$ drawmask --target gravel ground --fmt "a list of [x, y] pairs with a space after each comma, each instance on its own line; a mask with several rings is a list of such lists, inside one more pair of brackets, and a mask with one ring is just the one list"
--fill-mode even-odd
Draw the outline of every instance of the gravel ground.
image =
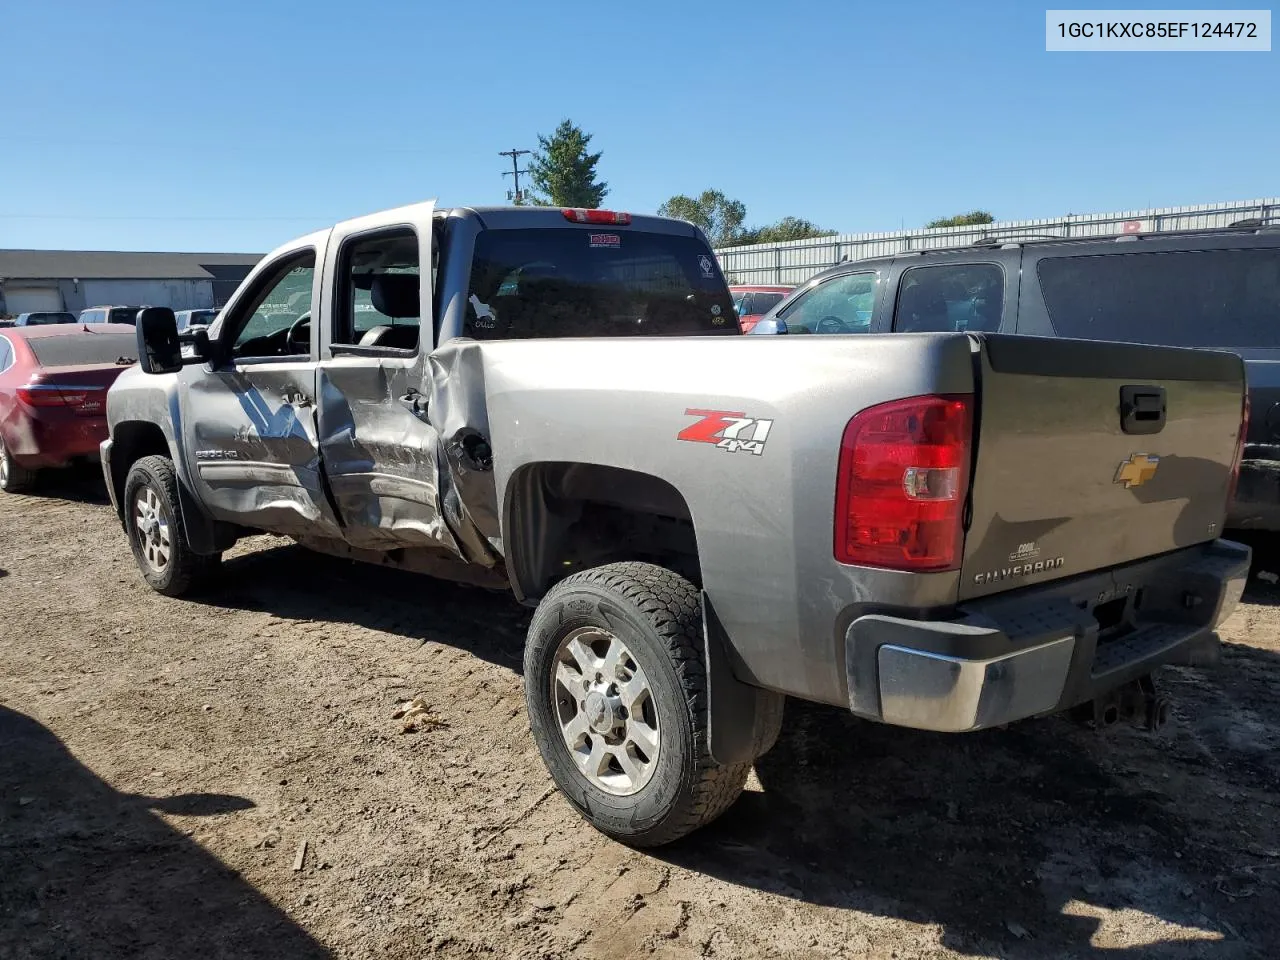
[[[1100, 734], [1055, 718], [976, 735], [950, 738], [863, 724], [837, 710], [790, 703], [780, 744], [759, 763], [745, 796], [714, 826], [657, 853], [637, 853], [593, 833], [552, 789], [528, 734], [518, 666], [527, 613], [504, 596], [318, 556], [271, 537], [243, 542], [228, 558], [221, 590], [201, 601], [166, 600], [145, 588], [93, 473], [59, 477], [43, 495], [0, 499], [0, 958], [445, 957], [1273, 957], [1280, 953], [1280, 588], [1255, 581], [1244, 606], [1225, 626], [1225, 663], [1212, 675], [1172, 669], [1160, 676], [1175, 720], [1157, 736], [1123, 725]], [[397, 703], [421, 694], [440, 723], [407, 735], [392, 717]]]

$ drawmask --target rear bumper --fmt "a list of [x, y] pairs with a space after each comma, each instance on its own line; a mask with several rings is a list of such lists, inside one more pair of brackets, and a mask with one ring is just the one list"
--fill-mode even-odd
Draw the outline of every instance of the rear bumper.
[[60, 413], [50, 416], [31, 416], [23, 419], [19, 427], [11, 427], [10, 452], [18, 464], [29, 469], [64, 466], [74, 461], [98, 459], [100, 441], [108, 434], [107, 425], [104, 417], [76, 417]]
[[1228, 510], [1227, 527], [1231, 529], [1280, 532], [1280, 447], [1249, 445], [1246, 449], [1234, 498]]
[[845, 647], [850, 706], [855, 714], [895, 725], [949, 732], [978, 730], [1064, 710], [1109, 692], [1163, 664], [1211, 661], [1219, 643], [1214, 630], [1237, 606], [1246, 582], [1250, 558], [1247, 546], [1220, 541], [1107, 571], [963, 605], [953, 620], [929, 621], [874, 614], [857, 618], [847, 630]]

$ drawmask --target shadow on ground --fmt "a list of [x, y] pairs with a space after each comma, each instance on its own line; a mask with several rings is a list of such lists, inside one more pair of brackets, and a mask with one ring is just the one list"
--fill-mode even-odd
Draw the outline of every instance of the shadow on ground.
[[142, 957], [277, 958], [281, 960], [319, 960], [330, 955], [241, 877], [151, 812], [154, 808], [185, 816], [214, 816], [254, 806], [240, 797], [201, 794], [154, 798], [119, 793], [76, 760], [53, 733], [25, 715], [0, 706], [0, 958], [56, 957], [101, 959]]
[[[1255, 956], [1280, 942], [1280, 841], [1274, 800], [1280, 781], [1280, 658], [1253, 648], [1229, 646], [1223, 668], [1213, 675], [1171, 669], [1161, 682], [1173, 699], [1177, 723], [1156, 736], [1123, 726], [1097, 733], [1056, 718], [978, 734], [949, 737], [864, 723], [839, 710], [789, 701], [782, 739], [755, 767], [764, 792], [748, 792], [719, 822], [658, 856], [740, 885], [808, 902], [941, 925], [943, 944], [960, 953], [1025, 958], [1112, 956], [1166, 958]], [[1128, 912], [1100, 930], [1099, 909]], [[1135, 946], [1113, 948], [1118, 929], [1127, 929]]]
[[521, 669], [524, 638], [531, 612], [518, 604], [510, 594], [452, 583], [421, 574], [400, 571], [317, 553], [281, 540], [279, 545], [226, 560], [218, 584], [207, 595], [190, 598], [215, 606], [265, 611], [284, 619], [348, 623], [395, 634], [420, 643], [431, 640], [465, 650], [485, 660], [517, 671]]
[[23, 495], [46, 499], [57, 499], [96, 505], [110, 504], [103, 478], [101, 467], [96, 464], [79, 464], [71, 467], [59, 469], [46, 469], [39, 471], [35, 485]]

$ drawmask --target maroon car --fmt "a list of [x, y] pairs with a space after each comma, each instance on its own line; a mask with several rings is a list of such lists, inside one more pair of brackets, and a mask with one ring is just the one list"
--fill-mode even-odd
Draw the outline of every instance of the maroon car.
[[136, 334], [133, 326], [106, 324], [87, 327], [77, 323], [0, 329], [0, 490], [15, 492], [30, 488], [39, 468], [65, 466], [76, 461], [97, 459], [99, 443], [108, 436], [105, 415], [107, 390], [122, 370], [136, 361]]

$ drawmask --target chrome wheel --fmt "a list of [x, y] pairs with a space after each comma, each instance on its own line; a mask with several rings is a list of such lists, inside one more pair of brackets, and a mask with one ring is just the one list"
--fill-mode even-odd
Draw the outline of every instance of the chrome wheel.
[[0, 439], [0, 487], [7, 487], [10, 475], [10, 469], [9, 456], [2, 439]]
[[134, 521], [142, 558], [149, 569], [156, 574], [163, 573], [170, 561], [172, 550], [170, 523], [160, 497], [150, 485], [139, 488], [135, 495], [133, 507]]
[[584, 627], [571, 631], [558, 645], [551, 680], [551, 697], [564, 741], [580, 772], [597, 788], [614, 795], [625, 796], [636, 793], [649, 782], [656, 767], [660, 745], [656, 707], [647, 677], [627, 646], [609, 631], [596, 627]]

